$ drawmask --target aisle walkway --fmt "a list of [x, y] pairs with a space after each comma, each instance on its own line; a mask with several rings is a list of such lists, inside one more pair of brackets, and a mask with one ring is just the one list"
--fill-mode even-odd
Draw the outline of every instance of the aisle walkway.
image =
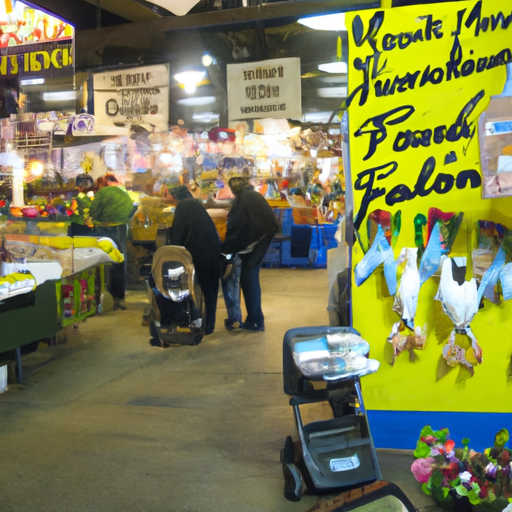
[[[228, 333], [222, 328], [225, 311], [220, 300], [217, 331], [197, 346], [162, 349], [149, 346], [148, 328], [141, 326], [141, 315], [146, 299], [145, 292], [131, 291], [127, 297], [128, 309], [91, 318], [76, 330], [69, 328], [61, 333], [61, 343], [24, 356], [26, 385], [12, 385], [0, 398], [0, 511], [5, 512], [304, 512], [317, 502], [313, 496], [294, 504], [284, 499], [279, 453], [286, 435], [294, 433], [293, 415], [282, 389], [281, 345], [284, 332], [291, 327], [327, 324], [327, 272], [323, 270], [271, 270], [263, 270], [262, 281], [267, 330], [263, 333]], [[411, 453], [379, 452], [383, 474], [400, 485], [418, 508], [431, 505], [410, 474]]]

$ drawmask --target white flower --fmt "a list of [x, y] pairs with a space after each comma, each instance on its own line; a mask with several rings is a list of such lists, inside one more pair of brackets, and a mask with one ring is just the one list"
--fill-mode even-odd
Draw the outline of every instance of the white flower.
[[512, 503], [510, 504], [504, 509], [503, 510], [502, 512], [512, 512]]
[[472, 475], [470, 472], [466, 471], [463, 472], [458, 475], [462, 483], [466, 483], [469, 482], [472, 477]]

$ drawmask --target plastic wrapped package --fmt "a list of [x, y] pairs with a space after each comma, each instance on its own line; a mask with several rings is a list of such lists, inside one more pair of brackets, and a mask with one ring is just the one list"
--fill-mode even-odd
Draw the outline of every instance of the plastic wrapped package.
[[378, 362], [367, 358], [370, 348], [369, 343], [356, 334], [350, 333], [337, 333], [316, 339], [298, 342], [293, 345], [293, 357], [295, 364], [304, 376], [315, 379], [333, 380], [350, 377], [356, 375], [360, 376], [375, 372], [379, 366]]

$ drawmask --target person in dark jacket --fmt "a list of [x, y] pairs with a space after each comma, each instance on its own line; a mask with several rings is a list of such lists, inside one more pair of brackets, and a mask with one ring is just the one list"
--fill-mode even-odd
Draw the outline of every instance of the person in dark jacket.
[[214, 330], [215, 326], [218, 290], [220, 275], [220, 250], [221, 242], [213, 221], [202, 204], [191, 195], [186, 186], [178, 186], [170, 190], [170, 195], [176, 206], [173, 223], [168, 233], [168, 244], [184, 246], [191, 253], [199, 285], [204, 295], [206, 316], [204, 331], [206, 335], [211, 334]]
[[226, 237], [222, 247], [222, 254], [238, 254], [242, 261], [240, 277], [240, 283], [247, 311], [247, 316], [241, 328], [248, 330], [259, 331], [264, 331], [264, 317], [261, 306], [261, 289], [259, 279], [260, 270], [264, 256], [274, 236], [278, 231], [279, 225], [273, 210], [262, 195], [250, 188], [247, 180], [242, 177], [233, 177], [227, 182], [235, 197], [228, 218]]

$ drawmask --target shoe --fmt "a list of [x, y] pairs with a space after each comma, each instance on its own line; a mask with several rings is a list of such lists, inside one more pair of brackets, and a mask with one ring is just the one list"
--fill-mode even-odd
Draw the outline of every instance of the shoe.
[[241, 329], [257, 332], [265, 331], [265, 330], [264, 326], [259, 326], [256, 324], [250, 324], [246, 322], [242, 325]]
[[229, 320], [230, 319], [225, 319], [224, 321], [225, 327], [228, 331], [232, 332], [235, 331], [239, 331], [243, 329], [243, 325], [241, 322]]
[[114, 310], [125, 310], [127, 309], [125, 305], [124, 299], [115, 299], [114, 302]]

